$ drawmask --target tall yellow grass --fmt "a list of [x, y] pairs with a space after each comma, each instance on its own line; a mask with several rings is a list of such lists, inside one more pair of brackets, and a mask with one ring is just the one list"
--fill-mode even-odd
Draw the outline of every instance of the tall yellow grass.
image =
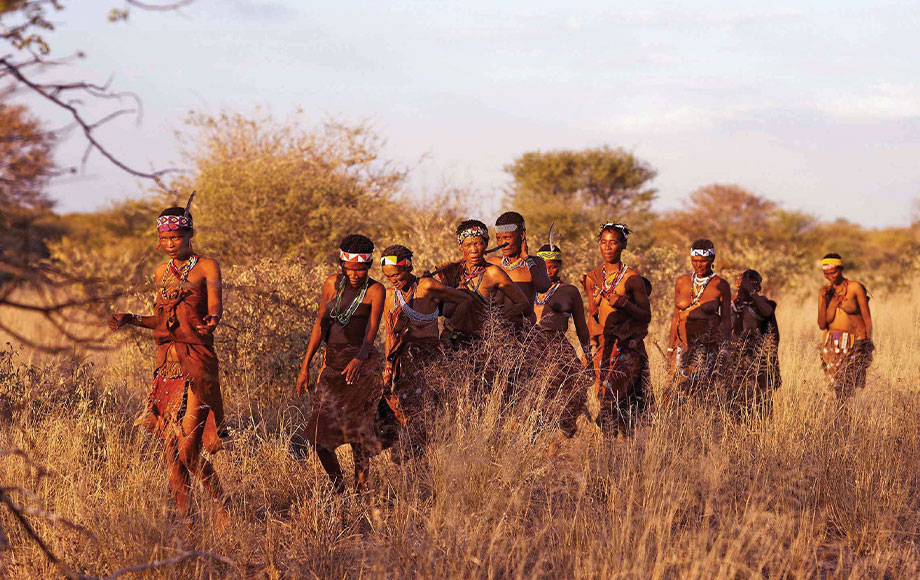
[[[843, 407], [826, 394], [817, 358], [818, 335], [813, 301], [780, 301], [782, 388], [776, 394], [772, 417], [739, 417], [693, 403], [651, 415], [631, 439], [610, 440], [582, 418], [579, 433], [552, 459], [543, 456], [555, 433], [537, 410], [539, 395], [525, 397], [510, 408], [500, 405], [499, 396], [476, 398], [477, 375], [460, 361], [431, 370], [432, 385], [449, 392], [425, 458], [396, 465], [387, 452], [374, 459], [369, 492], [333, 496], [317, 460], [297, 460], [288, 450], [289, 437], [303, 417], [304, 404], [273, 383], [263, 367], [223, 368], [233, 442], [214, 461], [231, 498], [231, 521], [219, 529], [213, 508], [200, 494], [202, 525], [189, 530], [175, 516], [157, 443], [131, 425], [143, 402], [150, 374], [152, 346], [125, 346], [94, 366], [92, 359], [57, 358], [31, 367], [21, 354], [0, 364], [0, 448], [21, 448], [51, 471], [39, 479], [16, 457], [0, 457], [0, 485], [32, 489], [43, 506], [92, 530], [98, 539], [36, 519], [35, 526], [54, 552], [74, 569], [95, 575], [191, 549], [208, 550], [233, 559], [233, 565], [198, 559], [148, 573], [154, 578], [580, 578], [695, 579], [920, 578], [920, 495], [920, 399], [917, 395], [920, 292], [875, 300], [877, 350], [867, 389]], [[13, 548], [0, 553], [0, 576], [27, 579], [59, 575], [5, 513], [0, 519]], [[650, 345], [655, 390], [664, 387], [663, 359]], [[652, 334], [662, 343], [666, 330], [659, 320]], [[498, 364], [497, 381], [508, 369]]]

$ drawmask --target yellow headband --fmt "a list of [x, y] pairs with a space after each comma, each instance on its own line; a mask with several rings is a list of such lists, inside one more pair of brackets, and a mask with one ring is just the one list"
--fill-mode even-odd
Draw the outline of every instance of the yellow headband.
[[537, 252], [537, 255], [545, 260], [562, 261], [562, 255], [561, 251], [543, 251], [541, 252]]
[[837, 258], [825, 258], [821, 260], [822, 268], [827, 269], [837, 267], [842, 267], [843, 263], [841, 259]]
[[390, 265], [395, 266], [412, 266], [411, 257], [407, 257], [400, 260], [395, 254], [390, 256], [383, 256], [381, 259], [381, 265], [384, 266]]

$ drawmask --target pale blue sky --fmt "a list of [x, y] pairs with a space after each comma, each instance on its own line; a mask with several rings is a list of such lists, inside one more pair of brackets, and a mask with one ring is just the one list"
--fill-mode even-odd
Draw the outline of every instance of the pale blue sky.
[[[411, 183], [414, 192], [430, 190], [444, 181], [472, 187], [482, 196], [482, 216], [493, 217], [498, 205], [485, 199], [507, 185], [502, 166], [526, 150], [613, 145], [629, 149], [658, 169], [659, 208], [673, 207], [693, 189], [711, 182], [735, 182], [792, 208], [810, 211], [828, 219], [845, 216], [870, 226], [907, 225], [912, 200], [920, 196], [920, 13], [917, 2], [823, 2], [778, 4], [730, 2], [436, 2], [299, 2], [292, 0], [201, 0], [177, 14], [134, 13], [129, 23], [111, 24], [104, 19], [114, 0], [80, 0], [80, 8], [62, 11], [55, 47], [60, 54], [79, 47], [88, 54], [80, 67], [101, 81], [113, 75], [115, 87], [134, 90], [144, 99], [145, 117], [139, 129], [127, 120], [111, 125], [102, 133], [109, 145], [134, 165], [163, 167], [179, 160], [174, 134], [188, 111], [251, 110], [260, 104], [281, 117], [299, 107], [315, 122], [329, 116], [348, 121], [371, 120], [388, 141], [386, 155], [409, 164], [428, 154]], [[94, 155], [85, 176], [57, 183], [53, 190], [63, 211], [89, 210], [138, 192], [137, 183]], [[61, 161], [79, 161], [77, 140], [62, 148]]]

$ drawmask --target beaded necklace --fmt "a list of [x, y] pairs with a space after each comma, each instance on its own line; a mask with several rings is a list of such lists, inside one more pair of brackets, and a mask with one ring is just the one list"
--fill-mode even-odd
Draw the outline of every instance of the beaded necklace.
[[526, 265], [526, 261], [524, 257], [520, 257], [512, 263], [507, 257], [503, 257], [501, 262], [504, 269], [511, 271], [519, 269]]
[[417, 289], [417, 282], [413, 284], [410, 294], [409, 300], [407, 301], [402, 291], [394, 288], [394, 302], [411, 321], [419, 324], [430, 323], [438, 319], [439, 315], [437, 310], [428, 314], [420, 313], [411, 307], [411, 303], [414, 299], [414, 295]]
[[834, 294], [837, 299], [841, 301], [845, 299], [847, 294], [848, 288], [848, 279], [844, 279], [843, 286], [843, 291], [838, 293], [835, 287], [834, 290]]
[[[191, 271], [199, 260], [198, 254], [192, 254], [183, 264], [181, 269], [176, 266], [173, 258], [169, 261], [164, 272], [160, 294], [164, 299], [169, 300], [176, 298], [181, 290], [182, 283], [186, 282]], [[175, 288], [172, 292], [167, 292], [167, 284], [170, 280], [170, 277], [174, 278], [177, 283]]]
[[603, 278], [604, 280], [602, 294], [605, 295], [616, 288], [620, 283], [628, 270], [628, 266], [624, 263], [621, 262], [618, 270], [610, 276], [608, 282], [608, 276], [605, 265], [602, 270]]
[[338, 287], [335, 305], [330, 313], [330, 317], [342, 326], [346, 326], [355, 312], [362, 302], [366, 294], [370, 280], [369, 276], [365, 277], [363, 284], [359, 290], [358, 293], [344, 312], [340, 310], [344, 290], [347, 280], [344, 275]]
[[540, 305], [545, 305], [546, 303], [551, 297], [555, 291], [559, 288], [561, 284], [561, 280], [557, 280], [547, 291], [547, 292], [542, 294], [538, 293], [535, 299], [535, 304]]
[[694, 272], [692, 275], [692, 297], [691, 306], [696, 305], [699, 301], [706, 288], [715, 275], [714, 272], [707, 277], [698, 277]]
[[[478, 277], [487, 269], [488, 265], [480, 265], [475, 267], [473, 271], [468, 273], [466, 270], [466, 266], [465, 264], [463, 270], [461, 273], [460, 280], [460, 284], [468, 288], [470, 282], [474, 279]], [[478, 284], [477, 287], [478, 290]]]

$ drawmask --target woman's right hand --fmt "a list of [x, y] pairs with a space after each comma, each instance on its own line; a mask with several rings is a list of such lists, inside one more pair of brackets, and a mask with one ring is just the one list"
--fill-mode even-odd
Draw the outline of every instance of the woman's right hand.
[[302, 367], [300, 371], [296, 382], [295, 391], [297, 396], [300, 396], [309, 390], [310, 378], [309, 368], [310, 364], [308, 360]]
[[110, 330], [115, 331], [128, 324], [130, 319], [131, 319], [132, 315], [128, 313], [115, 313], [110, 316], [108, 327], [109, 326]]

